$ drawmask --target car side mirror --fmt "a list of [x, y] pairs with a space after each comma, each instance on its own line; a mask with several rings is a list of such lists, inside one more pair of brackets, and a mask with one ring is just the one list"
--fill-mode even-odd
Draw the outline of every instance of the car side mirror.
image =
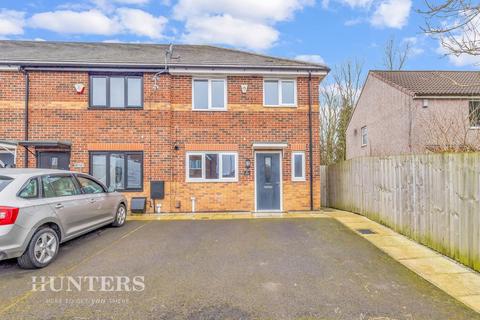
[[108, 187], [108, 191], [107, 189], [108, 193], [112, 193], [115, 192], [115, 187], [113, 186]]

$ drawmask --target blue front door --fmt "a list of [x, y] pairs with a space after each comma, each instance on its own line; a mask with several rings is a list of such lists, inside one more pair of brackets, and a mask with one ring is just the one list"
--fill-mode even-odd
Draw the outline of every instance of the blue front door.
[[281, 172], [280, 153], [256, 153], [256, 182], [257, 210], [261, 211], [276, 210], [274, 211], [281, 210]]

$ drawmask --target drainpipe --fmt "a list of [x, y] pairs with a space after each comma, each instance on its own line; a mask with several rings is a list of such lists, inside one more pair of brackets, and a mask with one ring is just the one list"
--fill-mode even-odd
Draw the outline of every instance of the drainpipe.
[[[23, 68], [21, 68], [21, 72], [24, 74], [25, 80], [25, 95], [24, 100], [25, 104], [24, 109], [24, 140], [28, 142], [29, 136], [29, 75], [27, 71]], [[28, 147], [24, 147], [26, 148], [24, 156], [24, 164], [25, 168], [28, 168], [29, 156], [29, 152]]]
[[312, 115], [312, 76], [311, 71], [309, 71], [308, 84], [308, 91], [309, 109], [308, 113], [309, 131], [309, 170], [310, 190], [310, 211], [314, 211], [313, 190], [313, 138]]

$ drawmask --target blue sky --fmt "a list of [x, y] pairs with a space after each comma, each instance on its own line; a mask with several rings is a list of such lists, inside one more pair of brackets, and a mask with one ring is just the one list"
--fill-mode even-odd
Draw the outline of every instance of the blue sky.
[[383, 49], [386, 41], [393, 36], [399, 46], [409, 42], [413, 48], [405, 69], [445, 69], [460, 70], [478, 68], [473, 57], [445, 57], [441, 52], [438, 41], [424, 36], [420, 28], [424, 18], [415, 11], [424, 5], [420, 0], [219, 0], [79, 0], [75, 1], [41, 0], [20, 1], [4, 0], [0, 4], [0, 39], [130, 42], [183, 43], [207, 43], [249, 50], [277, 56], [322, 61], [332, 67], [349, 59], [357, 59], [364, 62], [366, 69], [381, 69]]

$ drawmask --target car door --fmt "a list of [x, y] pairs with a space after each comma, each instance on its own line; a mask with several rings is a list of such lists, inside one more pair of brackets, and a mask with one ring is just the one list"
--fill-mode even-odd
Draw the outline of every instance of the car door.
[[56, 214], [62, 225], [62, 227], [65, 233], [65, 238], [70, 238], [83, 231], [89, 228], [93, 215], [90, 210], [87, 195], [82, 195], [74, 177], [70, 174], [54, 174], [42, 176], [43, 197], [50, 200], [49, 204]]
[[88, 197], [89, 206], [91, 211], [94, 215], [93, 220], [95, 224], [100, 224], [108, 221], [113, 219], [113, 213], [116, 208], [113, 208], [114, 204], [110, 200], [104, 186], [103, 186], [92, 178], [88, 176], [82, 175], [76, 175], [80, 188], [82, 193]]

